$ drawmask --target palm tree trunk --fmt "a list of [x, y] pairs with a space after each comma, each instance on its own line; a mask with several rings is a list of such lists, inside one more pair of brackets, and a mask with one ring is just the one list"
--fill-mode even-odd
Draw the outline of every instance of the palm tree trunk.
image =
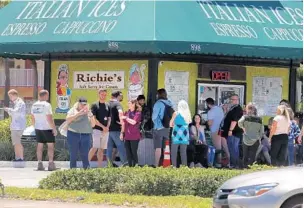
[[[7, 58], [4, 59], [5, 75], [5, 85], [4, 102], [4, 106], [7, 107], [9, 106], [9, 99], [8, 94], [7, 94], [10, 89], [10, 76], [9, 63], [9, 59]], [[9, 116], [5, 111], [4, 116], [4, 118], [8, 118]]]
[[32, 60], [33, 71], [34, 75], [34, 79], [33, 94], [33, 99], [36, 100], [38, 99], [38, 73], [37, 64], [36, 60]]

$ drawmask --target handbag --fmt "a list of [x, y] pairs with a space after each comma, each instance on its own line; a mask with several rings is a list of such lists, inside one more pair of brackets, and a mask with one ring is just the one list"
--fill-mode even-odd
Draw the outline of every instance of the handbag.
[[65, 137], [67, 137], [67, 133], [68, 127], [69, 126], [67, 121], [64, 122], [60, 125], [58, 129], [59, 129], [60, 134]]

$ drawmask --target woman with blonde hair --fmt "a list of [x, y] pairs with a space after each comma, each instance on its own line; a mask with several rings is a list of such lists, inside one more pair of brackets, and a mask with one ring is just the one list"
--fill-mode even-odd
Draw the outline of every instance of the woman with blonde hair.
[[290, 116], [288, 111], [288, 107], [284, 105], [279, 105], [277, 109], [277, 114], [274, 119], [272, 125], [271, 131], [270, 133], [269, 140], [271, 144], [271, 150], [270, 152], [272, 165], [277, 166], [283, 166], [285, 162], [285, 159], [288, 147], [288, 135], [290, 127]]
[[264, 127], [263, 123], [262, 118], [257, 116], [257, 108], [251, 103], [249, 103], [246, 107], [246, 115], [243, 115], [241, 119], [238, 122], [238, 126], [243, 129], [243, 164], [246, 169], [250, 165], [252, 165], [255, 160], [257, 151], [261, 142], [261, 139], [264, 133]]
[[181, 100], [178, 104], [177, 111], [176, 113], [175, 111], [170, 122], [170, 127], [173, 127], [172, 136], [171, 154], [172, 164], [175, 168], [177, 165], [177, 155], [178, 149], [180, 146], [180, 152], [182, 164], [183, 166], [187, 166], [187, 147], [189, 144], [189, 125], [191, 122], [191, 115], [188, 104], [185, 100]]
[[86, 169], [90, 167], [88, 155], [89, 154], [91, 139], [92, 129], [95, 125], [95, 120], [93, 115], [89, 108], [86, 98], [80, 97], [73, 107], [67, 114], [66, 120], [68, 124], [67, 139], [69, 148], [70, 156], [70, 168], [77, 168], [77, 157], [79, 151], [82, 161], [83, 168]]

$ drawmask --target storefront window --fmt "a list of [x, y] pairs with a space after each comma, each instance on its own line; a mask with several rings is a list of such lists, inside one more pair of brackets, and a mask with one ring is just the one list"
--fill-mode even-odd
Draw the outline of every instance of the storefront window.
[[215, 101], [217, 105], [223, 106], [224, 109], [227, 108], [230, 101], [230, 97], [235, 94], [239, 96], [240, 100], [240, 104], [243, 105], [244, 103], [244, 98], [245, 86], [242, 84], [238, 85], [228, 84], [216, 84], [198, 83], [198, 102], [197, 104], [198, 108], [198, 112], [205, 120], [206, 118], [206, 114], [208, 110], [207, 107], [205, 100], [208, 98], [213, 98]]

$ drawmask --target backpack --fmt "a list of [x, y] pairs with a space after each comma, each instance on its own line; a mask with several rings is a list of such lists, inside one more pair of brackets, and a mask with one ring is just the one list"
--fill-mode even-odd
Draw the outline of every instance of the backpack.
[[174, 112], [174, 108], [173, 110], [172, 106], [166, 104], [165, 102], [161, 101], [159, 102], [162, 102], [165, 106], [163, 119], [162, 117], [161, 121], [164, 128], [170, 128], [170, 121]]

